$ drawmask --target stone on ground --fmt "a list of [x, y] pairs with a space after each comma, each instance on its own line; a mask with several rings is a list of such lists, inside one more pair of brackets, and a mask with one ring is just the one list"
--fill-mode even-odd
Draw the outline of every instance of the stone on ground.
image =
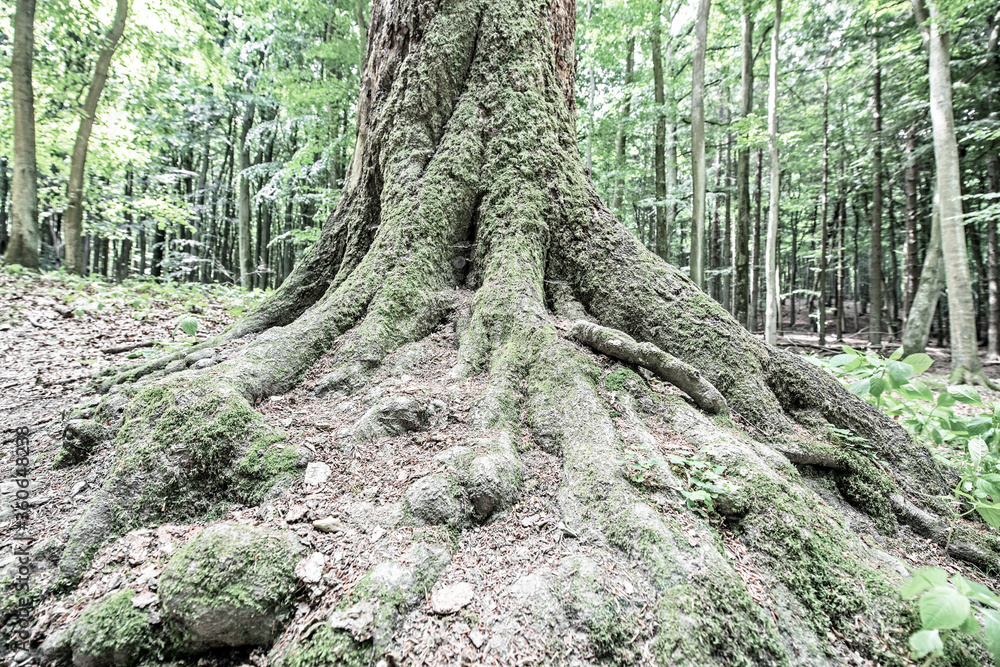
[[159, 592], [164, 620], [179, 624], [185, 634], [184, 652], [195, 652], [209, 648], [270, 644], [280, 633], [293, 612], [296, 581], [295, 564], [299, 562], [304, 550], [292, 533], [223, 522], [209, 527], [173, 556], [160, 577]]

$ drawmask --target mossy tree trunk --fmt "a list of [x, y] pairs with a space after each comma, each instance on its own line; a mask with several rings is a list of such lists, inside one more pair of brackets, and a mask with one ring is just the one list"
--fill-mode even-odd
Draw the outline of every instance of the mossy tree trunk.
[[[545, 5], [514, 0], [391, 0], [373, 4], [358, 113], [358, 135], [342, 198], [313, 249], [263, 305], [216, 340], [108, 377], [97, 417], [117, 430], [118, 464], [83, 519], [73, 528], [60, 567], [69, 580], [78, 575], [103, 539], [149, 517], [147, 509], [193, 515], [186, 503], [216, 493], [252, 502], [287, 462], [257, 460], [272, 434], [252, 409], [254, 401], [290, 390], [322, 354], [334, 362], [320, 388], [346, 393], [358, 390], [392, 350], [425, 337], [446, 319], [459, 322], [456, 379], [481, 376], [485, 387], [465, 424], [492, 443], [467, 468], [495, 472], [500, 493], [471, 490], [490, 474], [456, 476], [474, 501], [464, 514], [482, 522], [516, 498], [521, 477], [514, 442], [529, 441], [557, 456], [562, 465], [559, 507], [566, 530], [595, 552], [629, 560], [643, 587], [631, 595], [598, 588], [584, 596], [621, 616], [625, 629], [583, 623], [595, 651], [621, 662], [690, 665], [829, 664], [855, 650], [878, 664], [904, 664], [913, 616], [894, 592], [896, 566], [884, 566], [843, 517], [848, 510], [875, 533], [893, 534], [900, 519], [911, 521], [984, 568], [998, 569], [995, 544], [962, 522], [947, 536], [925, 518], [947, 509], [929, 497], [947, 494], [947, 483], [926, 450], [913, 444], [895, 423], [804, 360], [760, 342], [679, 271], [642, 246], [598, 197], [576, 144], [574, 101], [573, 2], [558, 0]], [[628, 456], [655, 457], [651, 424], [658, 423], [726, 471], [726, 488], [716, 501], [722, 519], [713, 523], [681, 509], [659, 507], [626, 471]], [[376, 604], [376, 634], [362, 644], [330, 627], [287, 644], [273, 662], [303, 666], [385, 649], [393, 633], [382, 631], [424, 598], [418, 591], [388, 593], [371, 582], [360, 583], [342, 604]], [[571, 335], [573, 321], [586, 320], [622, 334], [580, 325], [606, 350], [631, 350], [634, 363], [682, 369], [703, 401], [716, 389], [728, 411], [711, 419], [683, 401], [667, 401], [634, 372], [623, 368], [611, 395], [594, 355]], [[766, 606], [756, 601], [723, 546], [723, 534], [738, 540], [774, 594]], [[839, 444], [830, 429], [847, 429], [867, 445], [857, 450]], [[187, 367], [212, 351], [226, 358], [206, 371]], [[566, 618], [584, 623], [570, 607], [584, 604], [568, 593]], [[819, 483], [837, 502], [827, 504], [810, 488]], [[665, 467], [665, 488], [685, 488]]]

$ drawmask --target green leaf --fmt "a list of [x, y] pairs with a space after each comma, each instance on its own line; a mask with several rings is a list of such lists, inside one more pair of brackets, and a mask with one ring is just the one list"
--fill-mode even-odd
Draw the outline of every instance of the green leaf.
[[903, 361], [905, 363], [910, 365], [914, 370], [914, 374], [919, 374], [929, 369], [933, 362], [933, 361], [926, 353], [918, 353], [907, 356]]
[[956, 402], [955, 398], [950, 394], [946, 392], [943, 392], [938, 395], [936, 402], [938, 407], [947, 408], [953, 406]]
[[959, 628], [960, 632], [969, 636], [974, 636], [978, 634], [980, 630], [980, 625], [974, 616], [970, 614]]
[[889, 388], [887, 382], [881, 378], [871, 378], [869, 392], [872, 396], [877, 398], [885, 392]]
[[849, 387], [849, 391], [859, 396], [864, 396], [869, 392], [870, 386], [870, 380], [866, 379], [857, 381]]
[[901, 594], [904, 598], [911, 599], [916, 597], [920, 594], [936, 586], [943, 586], [947, 583], [948, 577], [947, 572], [940, 568], [932, 567], [925, 567], [914, 573], [904, 584], [901, 589]]
[[850, 365], [855, 364], [854, 368], [860, 366], [861, 359], [857, 356], [845, 354], [836, 355], [829, 360], [829, 364], [831, 367], [838, 368], [846, 367]]
[[903, 353], [903, 348], [899, 346], [892, 354], [889, 359], [894, 361], [900, 359]]
[[946, 630], [958, 628], [963, 623], [970, 612], [970, 603], [967, 597], [958, 592], [954, 587], [943, 585], [936, 585], [920, 597], [919, 604], [919, 609], [923, 630]]
[[988, 417], [977, 417], [970, 420], [966, 423], [966, 431], [972, 435], [980, 435], [989, 430], [992, 426], [992, 418]]
[[193, 336], [197, 333], [198, 327], [198, 320], [192, 317], [187, 317], [180, 322], [180, 327], [187, 335]]
[[915, 633], [910, 638], [909, 643], [912, 653], [913, 659], [920, 659], [931, 654], [943, 654], [944, 647], [938, 630], [922, 630]]
[[887, 368], [890, 378], [899, 385], [904, 385], [913, 374], [913, 368], [907, 364], [900, 362], [891, 360], [887, 362]]
[[842, 345], [841, 348], [844, 354], [849, 355], [858, 356], [862, 353], [847, 345]]
[[977, 502], [975, 505], [976, 512], [993, 528], [1000, 529], [1000, 504], [994, 503]]
[[957, 386], [949, 386], [947, 391], [949, 395], [953, 397], [957, 401], [968, 404], [985, 407], [979, 394], [973, 387], [966, 385], [959, 385]]
[[983, 631], [986, 645], [990, 650], [994, 657], [994, 661], [1000, 661], [1000, 611], [989, 608], [980, 608], [983, 618]]
[[968, 444], [968, 449], [971, 460], [974, 466], [978, 468], [984, 457], [988, 452], [988, 448], [984, 440], [980, 438], [971, 438]]

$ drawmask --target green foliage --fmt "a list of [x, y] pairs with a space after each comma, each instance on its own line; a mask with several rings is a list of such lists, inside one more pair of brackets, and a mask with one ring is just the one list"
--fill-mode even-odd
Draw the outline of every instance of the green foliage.
[[628, 475], [633, 484], [656, 486], [656, 467], [668, 467], [685, 481], [685, 488], [678, 490], [689, 509], [704, 508], [711, 512], [715, 511], [714, 501], [720, 494], [725, 493], [732, 487], [724, 477], [726, 466], [714, 465], [697, 454], [687, 457], [668, 455], [666, 462], [658, 459], [641, 458], [634, 454], [627, 454], [626, 461]]
[[[906, 581], [901, 589], [902, 595], [908, 599], [918, 598], [918, 608], [922, 627], [910, 637], [909, 641], [913, 658], [917, 660], [927, 658], [925, 665], [933, 659], [944, 655], [944, 639], [950, 633], [956, 632], [969, 636], [980, 636], [994, 657], [996, 664], [1000, 665], [1000, 598], [987, 588], [958, 575], [951, 576], [941, 568], [929, 567], [918, 571]], [[980, 614], [983, 620], [982, 626], [974, 614]]]
[[[966, 385], [946, 386], [934, 381], [915, 379], [932, 365], [932, 360], [925, 354], [914, 354], [900, 361], [901, 349], [887, 359], [871, 352], [863, 353], [844, 345], [842, 353], [827, 360], [812, 358], [813, 362], [826, 368], [845, 383], [851, 391], [882, 410], [907, 428], [913, 437], [936, 447], [939, 460], [949, 466], [957, 469], [961, 480], [954, 490], [955, 497], [966, 502], [990, 526], [1000, 530], [1000, 406], [985, 401], [975, 388]], [[955, 412], [956, 404], [963, 404], [979, 410], [970, 416]], [[848, 445], [850, 435], [833, 430], [837, 436], [845, 438]]]

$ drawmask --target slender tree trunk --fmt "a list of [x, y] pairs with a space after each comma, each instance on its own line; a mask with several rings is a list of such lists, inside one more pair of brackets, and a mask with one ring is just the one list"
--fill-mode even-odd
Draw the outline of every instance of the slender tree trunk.
[[691, 127], [692, 137], [692, 167], [693, 189], [690, 273], [691, 278], [698, 287], [704, 289], [705, 231], [706, 182], [705, 139], [705, 113], [704, 108], [705, 86], [705, 70], [708, 22], [710, 11], [710, 0], [698, 0], [698, 6], [694, 36], [692, 74]]
[[918, 287], [911, 306], [903, 332], [902, 345], [905, 355], [924, 352], [929, 338], [931, 328], [938, 305], [940, 295], [945, 282], [941, 238], [940, 212], [937, 203], [938, 199], [936, 191], [933, 198], [934, 202], [932, 209], [931, 233], [918, 283]]
[[[1000, 360], [1000, 251], [998, 244], [997, 218], [994, 216], [987, 219], [989, 288], [988, 301], [988, 329], [987, 358], [993, 361]], [[989, 188], [991, 193], [1000, 195], [1000, 158], [995, 151], [988, 156], [988, 168]]]
[[[596, 74], [594, 64], [594, 54], [591, 53], [589, 72], [589, 89], [587, 106], [587, 110], [590, 115], [590, 121], [586, 141], [586, 166], [588, 171], [592, 172], [593, 166], [592, 136], [594, 129], [594, 111], [596, 92]], [[593, 9], [593, 0], [588, 0], [586, 13], [588, 25], [590, 28]], [[596, 51], [596, 44], [594, 40], [591, 40], [587, 47]]]
[[82, 252], [82, 212], [85, 169], [90, 137], [94, 122], [98, 104], [105, 85], [111, 60], [124, 31], [128, 8], [128, 0], [117, 0], [115, 17], [112, 25], [104, 37], [92, 80], [81, 111], [80, 122], [71, 158], [71, 165], [67, 189], [67, 202], [63, 226], [66, 268], [68, 272], [82, 275], [84, 268]]
[[651, 34], [651, 45], [653, 64], [654, 86], [654, 100], [656, 107], [656, 118], [654, 144], [655, 195], [656, 199], [655, 211], [656, 251], [660, 257], [666, 259], [668, 254], [667, 247], [668, 242], [665, 200], [666, 196], [666, 158], [665, 154], [666, 128], [663, 62], [661, 51], [661, 16], [662, 0], [657, 0], [653, 26]]
[[[678, 190], [678, 160], [676, 106], [671, 92], [671, 102], [669, 112], [669, 121], [666, 129], [667, 151], [666, 178], [666, 190], [669, 197], [669, 203], [665, 206], [666, 218], [666, 225], [664, 237], [664, 251], [663, 260], [670, 262], [671, 242], [676, 225], [676, 220], [678, 208], [677, 200]], [[673, 41], [669, 40], [667, 50], [667, 63], [673, 62]]]
[[882, 184], [882, 154], [881, 143], [882, 129], [881, 106], [881, 70], [878, 38], [876, 34], [874, 38], [873, 94], [874, 137], [872, 162], [873, 184], [872, 221], [869, 272], [869, 291], [871, 307], [869, 322], [869, 345], [878, 348], [882, 345], [883, 278], [882, 273], [882, 217], [883, 207]]
[[794, 212], [791, 217], [791, 250], [789, 284], [788, 284], [790, 308], [789, 329], [793, 330], [796, 323], [796, 303], [795, 292], [797, 280], [797, 271], [798, 265], [797, 261], [798, 249], [798, 221], [799, 216], [798, 212]]
[[909, 312], [917, 291], [920, 275], [920, 269], [918, 227], [918, 193], [919, 172], [915, 153], [917, 146], [916, 123], [912, 123], [906, 133], [904, 183], [905, 205], [904, 286], [904, 320], [909, 317]]
[[826, 327], [828, 276], [827, 278], [828, 234], [829, 164], [829, 74], [825, 71], [824, 76], [823, 99], [823, 126], [820, 206], [820, 244], [818, 282], [819, 290], [817, 327], [818, 337], [818, 343], [821, 347], [826, 345]]
[[759, 147], [756, 152], [756, 164], [754, 188], [754, 210], [753, 239], [751, 269], [750, 300], [748, 312], [748, 329], [752, 332], [756, 332], [758, 328], [758, 318], [760, 294], [762, 259], [761, 245], [762, 227], [762, 186], [763, 152]]
[[[750, 148], [744, 145], [738, 150], [736, 167], [737, 207], [734, 248], [734, 297], [733, 312], [736, 320], [752, 329], [750, 312], [750, 278], [751, 274], [750, 259]], [[742, 18], [741, 58], [742, 62], [740, 119], [746, 119], [753, 111], [753, 66], [754, 62], [753, 43], [754, 23], [748, 0], [744, 0]]]
[[5, 252], [9, 241], [7, 202], [9, 193], [8, 160], [7, 155], [0, 157], [0, 257]]
[[239, 139], [240, 171], [238, 177], [238, 220], [239, 264], [240, 282], [243, 289], [250, 291], [253, 287], [254, 262], [251, 229], [250, 179], [246, 172], [251, 166], [250, 152], [247, 143], [247, 136], [253, 124], [255, 111], [255, 102], [249, 101], [246, 107], [241, 126]]
[[38, 226], [37, 193], [37, 170], [35, 140], [34, 101], [32, 82], [35, 0], [17, 0], [14, 19], [14, 35], [11, 65], [11, 84], [13, 101], [14, 133], [13, 141], [14, 145], [11, 208], [11, 223], [10, 236], [3, 260], [5, 264], [15, 264], [34, 269], [39, 267], [39, 253], [40, 235]]
[[780, 168], [778, 143], [777, 94], [778, 64], [780, 37], [781, 0], [776, 0], [773, 32], [772, 36], [769, 81], [768, 112], [770, 165], [770, 193], [766, 259], [767, 263], [766, 274], [767, 285], [766, 290], [765, 339], [768, 344], [776, 345], [778, 321], [781, 317], [780, 306], [780, 288], [778, 276], [777, 255], [780, 191]]
[[952, 348], [952, 382], [989, 384], [984, 375], [978, 353], [975, 316], [962, 211], [961, 177], [953, 111], [950, 65], [950, 34], [943, 31], [936, 0], [930, 0], [925, 6], [923, 0], [912, 0], [929, 52], [930, 108], [933, 131], [937, 190], [940, 212], [941, 240], [948, 293], [950, 340]]
[[[627, 44], [627, 53], [624, 83], [625, 89], [622, 113], [620, 119], [616, 142], [616, 173], [615, 184], [611, 208], [617, 214], [621, 207], [625, 184], [627, 138], [631, 112], [631, 87], [633, 80], [635, 37], [630, 35]], [[654, 79], [656, 69], [661, 69], [660, 80], [662, 86], [662, 67], [657, 65], [656, 54], [658, 44], [654, 51]], [[657, 150], [663, 152], [663, 146], [658, 143]], [[656, 129], [659, 130], [659, 118]]]

